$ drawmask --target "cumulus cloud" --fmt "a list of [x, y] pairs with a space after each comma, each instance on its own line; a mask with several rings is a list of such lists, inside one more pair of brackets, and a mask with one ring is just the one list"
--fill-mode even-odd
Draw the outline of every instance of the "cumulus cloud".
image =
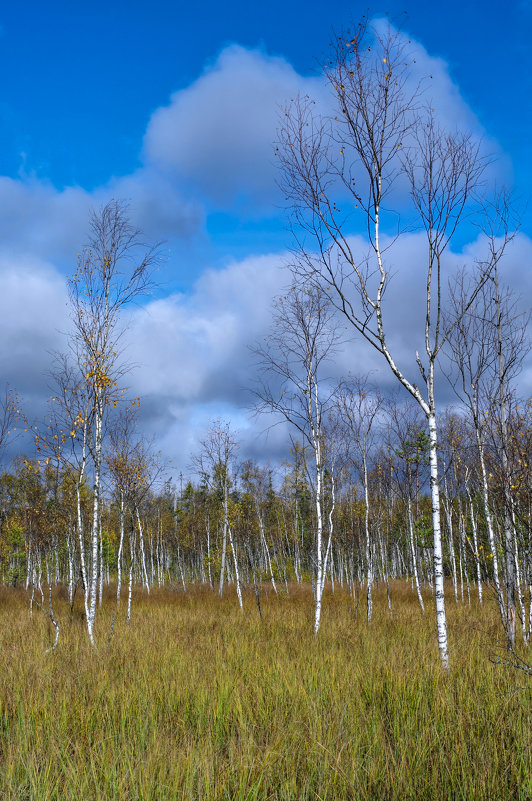
[[[406, 95], [419, 94], [420, 100], [433, 110], [442, 126], [447, 129], [461, 128], [478, 135], [484, 135], [485, 132], [481, 123], [452, 78], [448, 62], [441, 57], [430, 54], [420, 42], [410, 37], [404, 32], [397, 32], [392, 26], [391, 31], [397, 38], [398, 45], [408, 69], [405, 91]], [[377, 36], [386, 36], [389, 24], [388, 19], [374, 19], [373, 28]]]
[[108, 184], [90, 193], [77, 186], [58, 190], [50, 184], [34, 179], [16, 180], [4, 176], [0, 177], [0, 240], [3, 250], [11, 252], [15, 256], [31, 256], [60, 263], [73, 263], [78, 250], [86, 243], [90, 210], [98, 209], [113, 197], [120, 197], [131, 203], [131, 218], [150, 239], [188, 237], [197, 232], [203, 221], [203, 213], [197, 203], [184, 199], [177, 186], [162, 174], [150, 169], [140, 169], [128, 176], [110, 180]]
[[[132, 315], [130, 336], [132, 357], [144, 366], [133, 378], [134, 389], [147, 398], [146, 421], [163, 438], [164, 448], [181, 462], [195, 449], [210, 419], [223, 416], [241, 430], [242, 454], [277, 459], [288, 441], [286, 428], [272, 429], [268, 440], [260, 435], [273, 421], [264, 419], [253, 420], [249, 412], [253, 399], [250, 390], [258, 364], [247, 346], [266, 337], [272, 323], [271, 298], [285, 292], [290, 276], [283, 268], [284, 254], [263, 257], [253, 257], [230, 265], [222, 271], [209, 271], [199, 280], [190, 296], [177, 295], [152, 303]], [[384, 303], [384, 317], [389, 347], [401, 369], [414, 381], [421, 382], [415, 358], [417, 349], [423, 358], [425, 305], [424, 280], [427, 265], [426, 236], [421, 233], [409, 233], [392, 243], [386, 240], [388, 265], [393, 274]], [[386, 390], [398, 386], [382, 357], [350, 329], [343, 330], [343, 343], [326, 369], [327, 377], [333, 380], [353, 374], [372, 373], [372, 380]], [[522, 307], [526, 309], [532, 289], [532, 276], [527, 274], [523, 280], [523, 264], [532, 260], [532, 240], [521, 234], [513, 242], [501, 267], [501, 281], [522, 293]], [[482, 243], [479, 239], [459, 251], [446, 253], [443, 265], [445, 279], [463, 266], [471, 267], [482, 251]], [[448, 382], [440, 380], [438, 394], [441, 403], [453, 402], [453, 397]], [[367, 247], [362, 237], [353, 237], [350, 243], [354, 254], [364, 257]], [[526, 378], [532, 366], [529, 358], [520, 382], [521, 391], [527, 392]]]
[[[27, 418], [32, 422], [44, 417], [46, 400], [50, 394], [49, 376], [53, 363], [53, 353], [65, 348], [64, 334], [69, 328], [69, 319], [67, 309], [66, 287], [63, 279], [52, 265], [32, 257], [18, 255], [16, 259], [8, 253], [0, 252], [0, 278], [2, 286], [0, 297], [0, 392], [8, 384], [18, 392]], [[33, 443], [29, 434], [8, 443], [8, 457], [22, 451], [33, 452]]]
[[[241, 458], [252, 456], [276, 462], [286, 454], [288, 432], [285, 425], [270, 429], [271, 419], [253, 417], [250, 412], [254, 400], [250, 390], [258, 364], [248, 345], [264, 340], [272, 323], [272, 298], [286, 291], [291, 276], [284, 268], [286, 253], [251, 257], [228, 265], [225, 269], [205, 271], [189, 294], [175, 294], [129, 309], [123, 316], [127, 326], [125, 359], [135, 366], [126, 380], [132, 394], [142, 397], [141, 414], [143, 430], [154, 437], [156, 444], [179, 468], [185, 471], [211, 419], [219, 417], [230, 421], [241, 437]], [[8, 256], [0, 254], [0, 270], [4, 288], [0, 303], [0, 330], [3, 374], [30, 402], [31, 410], [41, 417], [48, 392], [47, 375], [52, 363], [51, 352], [65, 349], [69, 324], [64, 280], [51, 265], [28, 258], [15, 262]], [[423, 234], [405, 234], [388, 250], [387, 257], [394, 275], [386, 297], [384, 313], [392, 354], [411, 379], [420, 380], [414, 357], [417, 348], [423, 354], [424, 297], [422, 279], [426, 265], [426, 248]], [[397, 385], [381, 357], [348, 329], [343, 330], [343, 344], [326, 370], [331, 381], [347, 375], [372, 372], [372, 380], [386, 390]], [[532, 277], [522, 268], [532, 260], [532, 241], [522, 234], [515, 239], [502, 268], [502, 281], [522, 290], [524, 308], [532, 291]], [[449, 252], [444, 267], [448, 273], [479, 256], [478, 241], [455, 253]], [[363, 256], [366, 247], [362, 237], [352, 237], [352, 252]], [[450, 389], [444, 383], [440, 384], [440, 400], [451, 400]], [[524, 392], [531, 367], [530, 359], [525, 367]]]
[[[315, 98], [322, 113], [337, 113], [327, 82], [322, 76], [311, 77], [299, 75], [284, 58], [230, 44], [195, 82], [173, 94], [168, 105], [155, 110], [149, 122], [144, 141], [145, 162], [170, 173], [215, 207], [225, 209], [237, 207], [245, 213], [259, 213], [280, 199], [276, 188], [277, 169], [273, 153], [282, 110], [298, 93]], [[420, 43], [401, 35], [411, 70], [407, 91], [423, 87], [422, 101], [434, 108], [439, 123], [446, 129], [462, 128], [484, 141], [484, 152], [492, 154], [498, 150], [496, 143], [488, 139], [481, 124], [452, 79], [448, 65], [442, 58], [431, 56]], [[377, 32], [382, 34], [385, 21], [377, 20], [374, 25]]]
[[89, 194], [80, 188], [68, 188], [60, 192], [50, 184], [34, 179], [16, 180], [2, 176], [0, 180], [0, 206], [2, 210], [0, 217], [0, 240], [3, 250], [11, 252], [13, 257], [25, 259], [30, 254], [37, 259], [61, 259], [72, 258], [83, 241], [86, 234], [88, 212], [91, 202]]
[[[145, 431], [154, 435], [158, 446], [185, 467], [210, 419], [222, 416], [247, 433], [251, 443], [257, 434], [247, 414], [250, 397], [248, 391], [253, 358], [247, 345], [265, 335], [271, 320], [271, 298], [283, 290], [287, 280], [282, 255], [251, 257], [219, 271], [207, 271], [197, 282], [191, 295], [177, 294], [124, 311], [123, 322], [127, 326], [125, 360], [135, 366], [126, 380], [132, 393], [142, 396], [142, 417]], [[67, 351], [70, 326], [66, 285], [63, 277], [51, 264], [31, 258], [0, 253], [0, 272], [3, 290], [0, 300], [0, 331], [2, 376], [24, 396], [26, 413], [33, 419], [43, 418], [46, 401], [51, 392], [50, 377], [55, 353]]]
[[248, 439], [254, 440], [260, 427], [252, 426], [248, 414], [251, 398], [249, 390], [254, 358], [248, 346], [265, 335], [271, 322], [271, 302], [273, 297], [283, 291], [289, 277], [283, 268], [284, 256], [280, 255], [250, 257], [218, 271], [210, 270], [201, 276], [190, 295], [175, 294], [132, 311], [129, 317], [127, 359], [140, 366], [130, 376], [131, 390], [143, 398], [141, 413], [147, 430], [152, 432], [165, 451], [183, 466], [198, 443], [210, 420], [222, 416], [243, 431], [249, 431]]
[[[410, 38], [402, 32], [399, 36], [409, 68], [406, 91], [412, 94], [420, 92], [419, 101], [433, 114], [437, 124], [443, 131], [468, 133], [479, 146], [480, 153], [486, 160], [486, 172], [485, 177], [495, 181], [510, 181], [512, 171], [510, 161], [501, 150], [497, 141], [491, 137], [457, 84], [453, 79], [449, 63], [443, 58], [430, 54], [419, 41]], [[376, 30], [381, 34], [388, 23], [383, 20], [377, 20], [375, 24]]]
[[196, 188], [212, 203], [225, 208], [239, 199], [250, 199], [262, 208], [276, 198], [274, 146], [281, 107], [298, 93], [323, 96], [325, 87], [320, 79], [300, 76], [285, 59], [235, 45], [223, 49], [214, 63], [190, 86], [172, 95], [169, 105], [158, 109], [152, 116], [147, 129], [144, 146], [145, 157], [148, 162], [173, 171], [176, 175]]
[[27, 370], [28, 377], [42, 370], [46, 361], [45, 355], [55, 348], [61, 337], [61, 331], [68, 329], [67, 299], [64, 280], [50, 264], [27, 258], [17, 258], [16, 262], [9, 256], [0, 253], [0, 268], [2, 291], [0, 295], [0, 339], [2, 346], [3, 373], [23, 380]]
[[132, 222], [139, 227], [150, 240], [188, 239], [197, 234], [204, 222], [204, 213], [200, 204], [195, 200], [187, 198], [176, 183], [168, 176], [155, 169], [147, 167], [138, 170], [130, 175], [111, 180], [107, 186], [101, 188], [94, 194], [100, 206], [111, 197], [122, 198], [129, 202]]
[[283, 256], [255, 256], [233, 264], [220, 271], [208, 271], [199, 279], [190, 295], [175, 294], [152, 302], [132, 313], [128, 338], [132, 362], [144, 365], [135, 376], [135, 386], [143, 395], [160, 394], [172, 395], [176, 402], [187, 405], [193, 403], [241, 403], [249, 372], [251, 358], [247, 346], [266, 332], [271, 319], [271, 302], [274, 295], [279, 293], [289, 277], [282, 268]]

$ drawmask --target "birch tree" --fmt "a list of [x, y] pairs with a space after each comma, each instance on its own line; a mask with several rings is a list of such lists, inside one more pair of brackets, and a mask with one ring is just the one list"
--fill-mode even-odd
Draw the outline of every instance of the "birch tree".
[[271, 556], [265, 530], [265, 521], [266, 513], [269, 497], [272, 492], [271, 483], [271, 471], [265, 468], [261, 468], [249, 460], [242, 465], [241, 475], [244, 488], [249, 494], [252, 499], [255, 511], [259, 529], [260, 549], [262, 550], [264, 563], [268, 571], [274, 592], [277, 594], [277, 590]]
[[119, 382], [126, 370], [120, 354], [120, 342], [124, 330], [120, 315], [125, 306], [146, 292], [156, 252], [143, 244], [140, 233], [129, 221], [127, 204], [113, 199], [98, 212], [93, 212], [90, 219], [90, 233], [87, 247], [79, 254], [77, 268], [68, 285], [73, 331], [71, 341], [71, 350], [88, 398], [87, 420], [92, 424], [86, 443], [91, 459], [93, 504], [89, 545], [87, 579], [87, 630], [90, 641], [95, 646], [94, 631], [98, 584], [98, 562], [104, 427], [109, 410], [116, 405]]
[[[65, 354], [55, 354], [55, 364], [50, 376], [55, 394], [49, 399], [49, 416], [35, 435], [35, 444], [41, 463], [52, 466], [58, 475], [63, 470], [68, 477], [67, 486], [73, 485], [75, 493], [75, 510], [69, 521], [69, 544], [71, 573], [69, 579], [69, 596], [72, 609], [77, 588], [80, 582], [82, 586], [85, 616], [89, 615], [89, 596], [90, 586], [87, 556], [86, 524], [87, 520], [86, 507], [88, 491], [88, 473], [90, 457], [89, 440], [92, 427], [92, 408], [89, 389], [86, 382], [80, 374], [79, 367]], [[74, 553], [77, 549], [78, 557], [76, 575], [74, 576]]]
[[[439, 492], [436, 362], [450, 330], [442, 325], [444, 258], [480, 183], [484, 165], [477, 142], [468, 134], [441, 130], [430, 107], [424, 111], [422, 88], [410, 72], [412, 57], [405, 39], [389, 27], [382, 32], [363, 23], [347, 36], [336, 36], [324, 74], [335, 110], [331, 116], [319, 115], [311, 98], [297, 98], [285, 111], [277, 152], [281, 168], [281, 184], [291, 209], [297, 245], [292, 270], [306, 286], [317, 283], [346, 320], [377, 352], [395, 377], [420, 406], [426, 418], [430, 442], [430, 483], [432, 506], [433, 552], [438, 647], [443, 668], [449, 667]], [[411, 377], [394, 342], [389, 310], [384, 301], [395, 272], [386, 231], [395, 231], [391, 244], [397, 239], [397, 196], [408, 185], [410, 197], [409, 220], [425, 232], [425, 260], [415, 267], [424, 287], [424, 325], [419, 333], [424, 351], [415, 353], [419, 374]], [[359, 257], [352, 238], [358, 214], [359, 228], [366, 231], [367, 254]], [[391, 224], [390, 208], [395, 212], [395, 229]]]
[[214, 489], [218, 495], [222, 505], [223, 519], [223, 527], [219, 589], [219, 597], [222, 598], [226, 569], [226, 562], [227, 542], [229, 538], [235, 572], [236, 589], [240, 608], [243, 611], [243, 603], [238, 554], [229, 515], [229, 496], [231, 484], [231, 472], [234, 467], [238, 445], [236, 438], [229, 424], [217, 420], [212, 422], [208, 431], [201, 444], [201, 452], [194, 458], [193, 463], [207, 485]]
[[6, 383], [4, 390], [0, 395], [0, 460], [3, 460], [9, 438], [15, 438], [22, 433], [21, 426], [17, 432], [17, 422], [24, 423], [24, 431], [28, 432], [28, 424], [25, 420], [21, 408], [21, 401], [16, 391]]
[[255, 391], [259, 401], [258, 410], [265, 412], [274, 413], [290, 423], [310, 448], [314, 459], [312, 482], [314, 489], [315, 513], [315, 577], [314, 586], [315, 600], [314, 633], [319, 631], [322, 597], [330, 547], [324, 538], [324, 472], [323, 433], [326, 414], [331, 405], [334, 392], [324, 379], [323, 370], [335, 351], [338, 341], [338, 333], [333, 310], [324, 293], [315, 287], [307, 289], [294, 286], [286, 296], [276, 302], [273, 330], [263, 345], [254, 349], [262, 371], [262, 381]]
[[387, 404], [387, 416], [393, 437], [394, 452], [397, 458], [397, 462], [393, 471], [395, 483], [406, 505], [412, 570], [416, 592], [422, 611], [426, 612], [420, 586], [418, 569], [416, 525], [419, 517], [420, 471], [421, 466], [427, 462], [428, 438], [423, 426], [423, 419], [418, 405], [411, 402], [402, 404], [392, 401]]
[[[122, 581], [122, 559], [123, 555], [126, 514], [132, 515], [139, 527], [139, 534], [142, 539], [142, 525], [140, 521], [139, 507], [151, 484], [150, 475], [151, 457], [145, 444], [135, 430], [135, 415], [138, 402], [133, 402], [124, 408], [110, 429], [109, 434], [110, 448], [105, 460], [114, 488], [118, 505], [119, 525], [119, 543], [117, 557], [117, 605], [120, 605]], [[146, 576], [145, 560], [143, 560], [143, 572]], [[145, 582], [149, 594], [149, 583]]]
[[[478, 460], [483, 508], [490, 548], [493, 571], [493, 582], [508, 648], [515, 648], [517, 579], [516, 536], [510, 460], [511, 445], [508, 422], [512, 398], [512, 384], [521, 371], [523, 360], [530, 347], [527, 332], [528, 315], [519, 310], [516, 297], [508, 290], [501, 287], [500, 273], [505, 252], [514, 235], [509, 226], [506, 206], [497, 207], [500, 228], [490, 230], [488, 240], [489, 252], [488, 259], [489, 271], [483, 263], [479, 269], [491, 276], [469, 306], [467, 300], [471, 293], [469, 278], [461, 272], [451, 284], [451, 314], [460, 321], [452, 330], [447, 343], [448, 377], [457, 396], [467, 410], [473, 428]], [[503, 508], [502, 518], [504, 561], [500, 566], [500, 554], [497, 546], [492, 493], [489, 480], [489, 452], [495, 453], [502, 492]], [[501, 566], [504, 572], [504, 581], [501, 575]]]
[[373, 546], [370, 528], [369, 472], [372, 453], [375, 443], [379, 415], [383, 402], [379, 392], [368, 384], [367, 380], [360, 378], [352, 378], [349, 382], [343, 382], [336, 395], [339, 412], [344, 422], [346, 436], [349, 441], [350, 458], [362, 485], [364, 501], [364, 522], [366, 566], [367, 621], [371, 621], [373, 608], [372, 591], [374, 578], [373, 561]]

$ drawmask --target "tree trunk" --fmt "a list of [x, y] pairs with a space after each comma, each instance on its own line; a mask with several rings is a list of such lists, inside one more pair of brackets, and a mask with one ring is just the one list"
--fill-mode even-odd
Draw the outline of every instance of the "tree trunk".
[[445, 605], [443, 560], [441, 531], [439, 483], [437, 453], [438, 442], [437, 437], [437, 427], [435, 414], [431, 412], [428, 417], [430, 448], [430, 483], [432, 506], [433, 538], [434, 553], [433, 557], [437, 631], [438, 645], [442, 667], [448, 671], [449, 668], [448, 644]]
[[117, 559], [117, 593], [116, 597], [118, 606], [120, 605], [122, 573], [122, 558], [124, 538], [125, 517], [125, 513], [123, 491], [120, 494], [120, 503], [119, 526], [120, 533], [119, 534], [119, 545]]

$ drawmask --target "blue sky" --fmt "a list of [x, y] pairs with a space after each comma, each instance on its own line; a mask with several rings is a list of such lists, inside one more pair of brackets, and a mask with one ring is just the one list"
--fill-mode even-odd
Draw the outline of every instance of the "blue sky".
[[[277, 110], [289, 94], [299, 89], [319, 91], [317, 63], [326, 52], [331, 31], [358, 20], [365, 7], [337, 0], [257, 3], [233, 2], [173, 3], [161, 1], [31, 2], [5, 4], [0, 13], [0, 69], [4, 79], [0, 96], [0, 270], [4, 274], [3, 313], [0, 307], [0, 362], [5, 379], [16, 385], [36, 410], [47, 394], [45, 375], [49, 350], [61, 349], [61, 319], [66, 318], [63, 278], [83, 241], [88, 209], [117, 194], [131, 199], [137, 221], [152, 238], [163, 240], [168, 262], [155, 298], [132, 323], [132, 353], [139, 366], [133, 387], [144, 395], [147, 423], [156, 435], [164, 429], [167, 449], [192, 447], [207, 418], [223, 412], [237, 424], [248, 428], [243, 390], [249, 365], [246, 342], [268, 330], [270, 297], [283, 288], [279, 264], [290, 240], [276, 190], [273, 151]], [[439, 89], [449, 110], [478, 128], [500, 160], [500, 174], [526, 202], [531, 184], [532, 74], [529, 64], [532, 29], [532, 2], [474, 3], [452, 1], [441, 4], [391, 2], [367, 9], [373, 17], [386, 14], [414, 39], [440, 77]], [[532, 230], [532, 211], [523, 212], [524, 251]], [[527, 293], [532, 285], [528, 278], [520, 291]]]

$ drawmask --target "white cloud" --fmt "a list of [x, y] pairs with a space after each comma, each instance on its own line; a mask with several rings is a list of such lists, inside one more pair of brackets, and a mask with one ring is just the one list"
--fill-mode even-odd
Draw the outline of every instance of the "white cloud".
[[[418, 95], [418, 104], [430, 110], [437, 124], [443, 131], [467, 133], [480, 146], [480, 154], [486, 159], [485, 179], [507, 182], [511, 180], [512, 171], [510, 161], [501, 150], [500, 146], [489, 134], [457, 84], [453, 79], [451, 66], [444, 58], [430, 54], [420, 42], [402, 32], [397, 34], [399, 43], [402, 48], [405, 62], [409, 64], [405, 86], [405, 93], [411, 96]], [[389, 23], [383, 19], [374, 20], [375, 31], [380, 35], [384, 34]]]
[[196, 188], [210, 201], [221, 207], [231, 206], [238, 198], [247, 199], [262, 206], [276, 197], [274, 148], [281, 107], [299, 92], [323, 95], [324, 89], [321, 79], [300, 77], [285, 59], [235, 45], [231, 45], [223, 50], [214, 63], [190, 86], [173, 94], [168, 106], [157, 109], [149, 122], [144, 145], [146, 159], [164, 169], [169, 169]]
[[10, 255], [2, 252], [0, 256], [0, 273], [2, 288], [0, 295], [0, 381], [8, 383], [15, 388], [24, 399], [25, 412], [32, 418], [41, 417], [44, 413], [44, 402], [49, 393], [48, 384], [53, 361], [53, 353], [64, 348], [64, 333], [69, 327], [66, 286], [64, 280], [51, 265], [31, 257], [18, 256], [16, 260]]
[[[210, 420], [221, 415], [242, 432], [241, 457], [252, 455], [277, 461], [288, 441], [285, 427], [274, 428], [267, 438], [260, 435], [271, 421], [250, 418], [248, 411], [254, 400], [249, 391], [256, 369], [256, 360], [247, 346], [265, 338], [272, 322], [271, 299], [285, 291], [291, 277], [283, 268], [285, 253], [246, 258], [217, 271], [208, 271], [201, 276], [190, 294], [176, 294], [128, 310], [123, 319], [129, 326], [125, 358], [137, 366], [126, 379], [132, 394], [142, 396], [141, 417], [145, 431], [154, 435], [156, 445], [184, 471]], [[43, 416], [45, 399], [48, 395], [47, 374], [52, 364], [51, 351], [66, 349], [64, 333], [69, 327], [65, 283], [57, 271], [47, 263], [28, 258], [17, 259], [0, 254], [3, 291], [0, 301], [0, 339], [2, 346], [2, 375], [28, 399], [34, 416]], [[425, 238], [420, 233], [402, 236], [387, 254], [394, 275], [385, 303], [385, 323], [389, 332], [389, 346], [401, 367], [415, 380], [419, 380], [414, 351], [423, 348], [423, 276], [425, 269]], [[326, 372], [330, 378], [373, 371], [372, 380], [385, 388], [396, 385], [381, 357], [346, 330], [345, 343]], [[522, 267], [532, 261], [532, 241], [521, 234], [514, 242], [502, 269], [503, 281], [521, 289], [525, 307], [532, 293], [532, 274]], [[449, 271], [465, 263], [471, 263], [479, 251], [478, 241], [467, 246], [462, 253], [449, 253], [445, 264]], [[353, 253], [365, 253], [364, 240], [355, 236], [351, 242]], [[525, 393], [531, 369], [529, 358], [521, 384]], [[449, 396], [449, 389], [443, 384], [443, 396]]]
[[0, 242], [4, 251], [10, 251], [16, 259], [32, 254], [36, 259], [72, 259], [85, 238], [87, 226], [88, 213], [91, 203], [90, 195], [80, 188], [68, 188], [60, 192], [50, 184], [33, 179], [17, 180], [6, 177], [0, 177]]
[[248, 346], [266, 334], [271, 321], [271, 299], [283, 290], [289, 278], [282, 266], [284, 259], [283, 254], [253, 257], [234, 263], [219, 271], [208, 271], [199, 279], [190, 295], [173, 295], [132, 311], [129, 317], [127, 358], [140, 367], [129, 378], [132, 392], [142, 397], [141, 414], [147, 429], [152, 432], [160, 446], [183, 467], [187, 465], [190, 454], [195, 451], [209, 420], [220, 416], [231, 421], [235, 427], [248, 431], [247, 437], [252, 443], [261, 426], [251, 425], [247, 410], [252, 400], [249, 390], [254, 358]]
[[131, 204], [130, 212], [133, 223], [141, 229], [148, 239], [155, 240], [174, 238], [189, 238], [197, 234], [204, 220], [204, 214], [201, 205], [195, 200], [186, 198], [174, 180], [158, 170], [149, 167], [140, 169], [129, 175], [110, 181], [108, 185], [98, 190], [96, 194], [102, 206], [111, 196], [124, 199]]
[[130, 202], [132, 219], [144, 232], [148, 240], [175, 237], [186, 237], [196, 233], [203, 220], [203, 213], [196, 202], [184, 200], [175, 183], [151, 169], [140, 169], [128, 176], [110, 180], [108, 184], [89, 193], [79, 187], [68, 187], [59, 191], [50, 184], [33, 179], [17, 180], [0, 176], [0, 240], [3, 250], [11, 252], [14, 258], [31, 255], [35, 258], [70, 264], [75, 263], [76, 254], [86, 243], [90, 210], [98, 209], [113, 197], [118, 197]]
[[242, 391], [246, 384], [251, 359], [247, 346], [266, 332], [271, 318], [271, 302], [274, 295], [279, 293], [289, 277], [281, 267], [283, 256], [250, 257], [219, 271], [208, 271], [198, 280], [191, 295], [174, 295], [154, 301], [132, 313], [129, 336], [131, 361], [143, 365], [134, 378], [136, 388], [142, 395], [161, 394], [172, 396], [177, 403], [237, 402], [242, 399]]
[[[404, 61], [409, 64], [405, 89], [406, 95], [420, 93], [420, 100], [433, 110], [442, 126], [447, 129], [462, 128], [478, 135], [486, 134], [481, 123], [472, 109], [462, 95], [459, 87], [452, 79], [448, 62], [443, 58], [429, 54], [423, 45], [403, 32], [398, 33], [392, 28], [392, 33], [397, 33], [399, 45], [403, 48]], [[388, 20], [378, 19], [373, 22], [377, 35], [385, 35], [388, 24]]]
[[[276, 184], [278, 173], [273, 153], [283, 107], [300, 93], [314, 98], [323, 113], [332, 112], [334, 99], [324, 78], [300, 76], [285, 59], [230, 44], [195, 82], [173, 94], [168, 105], [155, 110], [149, 122], [144, 143], [144, 156], [146, 163], [171, 173], [205, 201], [223, 209], [237, 209], [242, 213], [252, 214], [272, 210], [272, 204], [280, 200]], [[404, 36], [405, 49], [411, 69], [407, 90], [415, 91], [419, 83], [424, 87], [422, 101], [434, 108], [439, 122], [446, 129], [463, 128], [484, 141], [483, 151], [492, 155], [498, 150], [496, 143], [487, 138], [480, 122], [453, 82], [448, 65], [442, 58], [430, 56], [421, 44]], [[380, 33], [386, 23], [378, 19], [374, 25]]]

